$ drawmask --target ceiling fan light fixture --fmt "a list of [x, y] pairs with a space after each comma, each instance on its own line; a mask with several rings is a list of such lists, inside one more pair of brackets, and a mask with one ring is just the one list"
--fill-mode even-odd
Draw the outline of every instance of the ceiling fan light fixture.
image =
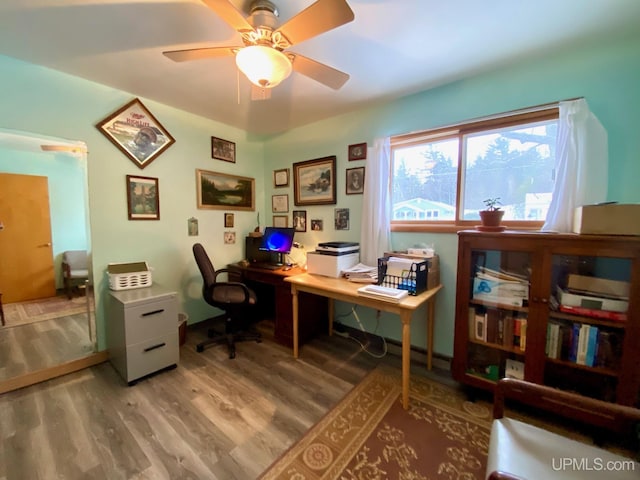
[[250, 81], [257, 86], [263, 88], [272, 88], [276, 86], [288, 77], [292, 71], [292, 64], [288, 57], [280, 51], [270, 47], [262, 45], [253, 45], [241, 49], [236, 55], [236, 62], [237, 66]]

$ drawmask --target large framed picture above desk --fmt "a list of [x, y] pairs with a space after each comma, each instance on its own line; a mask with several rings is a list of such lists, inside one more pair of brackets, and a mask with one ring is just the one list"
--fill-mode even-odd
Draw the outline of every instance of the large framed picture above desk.
[[[229, 281], [241, 281], [254, 290], [258, 299], [258, 310], [263, 318], [274, 320], [274, 337], [276, 341], [292, 349], [294, 345], [293, 308], [291, 286], [285, 279], [305, 272], [298, 267], [294, 267], [289, 270], [278, 269], [270, 270], [236, 264], [232, 264], [227, 267], [234, 273], [230, 275]], [[300, 299], [299, 314], [298, 339], [299, 343], [305, 343], [316, 335], [328, 332], [329, 319], [328, 298], [308, 293], [302, 293]]]

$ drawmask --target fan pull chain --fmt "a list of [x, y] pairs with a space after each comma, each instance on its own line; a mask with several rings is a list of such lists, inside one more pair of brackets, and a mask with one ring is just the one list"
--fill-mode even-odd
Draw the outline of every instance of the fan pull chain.
[[237, 104], [240, 105], [240, 88], [239, 73], [239, 69], [236, 69], [237, 85]]

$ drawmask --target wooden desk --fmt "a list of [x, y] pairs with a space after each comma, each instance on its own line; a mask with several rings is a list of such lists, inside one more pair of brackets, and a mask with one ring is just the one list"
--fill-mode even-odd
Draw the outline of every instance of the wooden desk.
[[293, 305], [293, 352], [294, 358], [298, 358], [299, 351], [298, 346], [298, 292], [305, 292], [329, 298], [329, 333], [332, 333], [334, 310], [334, 300], [344, 301], [399, 315], [402, 325], [402, 402], [404, 410], [408, 408], [410, 372], [410, 326], [413, 312], [423, 304], [427, 303], [427, 314], [428, 370], [432, 367], [435, 298], [437, 293], [442, 288], [441, 284], [416, 296], [408, 296], [398, 303], [366, 297], [358, 295], [357, 291], [363, 284], [351, 282], [341, 278], [332, 278], [306, 274], [287, 277], [285, 281], [291, 283], [291, 290]]
[[[258, 298], [259, 312], [266, 318], [274, 318], [274, 337], [276, 341], [289, 347], [293, 347], [293, 318], [291, 288], [285, 281], [286, 278], [305, 272], [298, 267], [294, 267], [289, 270], [278, 269], [272, 270], [237, 264], [231, 264], [226, 267], [231, 271], [230, 280], [243, 282], [255, 291]], [[300, 312], [303, 319], [299, 326], [298, 338], [301, 343], [310, 339], [321, 331], [326, 331], [328, 298], [305, 293]]]

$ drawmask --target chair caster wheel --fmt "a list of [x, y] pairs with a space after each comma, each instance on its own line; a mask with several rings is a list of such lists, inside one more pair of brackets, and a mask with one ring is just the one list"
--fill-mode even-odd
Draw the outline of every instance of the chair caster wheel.
[[200, 353], [204, 351], [204, 346], [200, 345], [197, 345], [196, 347], [196, 351]]

